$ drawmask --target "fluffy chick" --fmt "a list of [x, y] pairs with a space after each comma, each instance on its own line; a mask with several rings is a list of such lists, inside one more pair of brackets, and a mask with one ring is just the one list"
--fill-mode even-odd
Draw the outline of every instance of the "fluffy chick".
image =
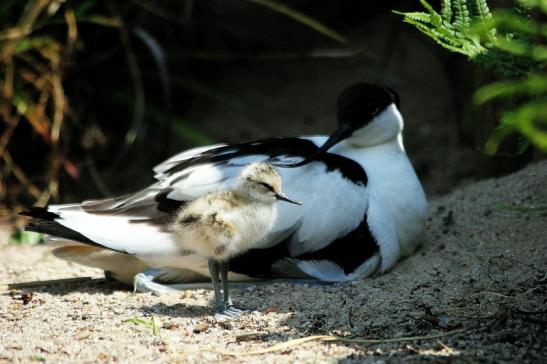
[[[233, 188], [228, 190], [221, 190], [204, 195], [185, 206], [178, 212], [170, 227], [176, 242], [183, 251], [194, 252], [208, 258], [209, 268], [215, 295], [215, 305], [214, 310], [216, 315], [232, 317], [241, 312], [233, 307], [230, 298], [227, 279], [229, 259], [252, 248], [259, 248], [262, 240], [270, 232], [277, 215], [276, 202], [280, 200], [299, 205], [302, 204], [285, 196], [281, 190], [282, 183], [281, 178], [274, 168], [270, 165], [265, 163], [253, 163], [246, 167], [239, 176]], [[219, 280], [219, 272], [221, 277], [224, 295], [221, 299]]]

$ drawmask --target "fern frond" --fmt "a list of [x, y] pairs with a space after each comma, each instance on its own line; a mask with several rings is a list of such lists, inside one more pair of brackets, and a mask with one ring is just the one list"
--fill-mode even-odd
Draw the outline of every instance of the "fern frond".
[[431, 14], [426, 13], [422, 12], [411, 12], [405, 13], [396, 11], [392, 11], [397, 14], [402, 15], [413, 20], [428, 24], [431, 24]]
[[425, 0], [420, 0], [420, 2], [425, 9], [432, 15], [439, 15], [429, 3]]
[[488, 42], [495, 42], [495, 37], [496, 31], [492, 17], [492, 15], [486, 2], [486, 0], [469, 0], [473, 14], [474, 23], [474, 27], [478, 29], [482, 36]]
[[530, 16], [530, 8], [540, 8], [547, 16], [547, 0], [518, 0], [520, 5], [514, 7], [509, 11], [498, 11], [491, 13], [486, 0], [441, 0], [440, 14], [425, 0], [419, 0], [426, 12], [398, 13], [404, 16], [404, 21], [412, 25], [445, 49], [465, 55], [471, 60], [507, 77], [528, 75], [523, 78], [511, 81], [507, 80], [489, 84], [475, 92], [474, 100], [476, 104], [482, 104], [494, 99], [511, 100], [508, 106], [511, 110], [506, 112], [501, 118], [499, 126], [487, 142], [485, 152], [492, 155], [496, 153], [502, 141], [510, 135], [517, 133], [526, 140], [525, 148], [530, 143], [547, 152], [547, 74], [545, 70], [547, 63], [547, 46], [544, 41], [547, 36], [547, 23]]
[[467, 34], [469, 30], [471, 23], [471, 19], [469, 11], [466, 0], [453, 0], [454, 16], [454, 26], [459, 32], [463, 34]]
[[420, 31], [434, 40], [438, 44], [444, 48], [449, 50], [453, 52], [459, 53], [468, 56], [470, 56], [466, 51], [459, 40], [453, 36], [447, 37], [445, 33], [441, 32], [440, 29], [432, 28], [425, 25], [419, 22], [416, 22], [411, 19], [404, 19], [405, 22], [413, 25]]
[[432, 6], [425, 0], [420, 0], [420, 2], [429, 13], [431, 16], [431, 23], [436, 26], [440, 26], [442, 22], [442, 18], [440, 14], [436, 12]]
[[452, 11], [452, 7], [451, 0], [441, 0], [441, 12], [442, 18], [445, 23], [451, 23], [453, 14]]
[[478, 17], [483, 20], [490, 19], [492, 18], [492, 15], [488, 6], [486, 2], [486, 0], [471, 0], [472, 5], [473, 7], [474, 15]]
[[488, 7], [485, 0], [441, 0], [441, 15], [425, 0], [420, 0], [420, 2], [427, 12], [419, 12], [407, 13], [394, 11], [395, 13], [405, 16], [404, 21], [415, 26], [419, 30], [426, 35], [430, 37], [437, 43], [443, 47], [452, 51], [466, 55], [471, 59], [475, 59], [479, 55], [485, 52], [486, 48], [481, 44], [479, 36], [471, 32], [471, 19], [470, 10], [473, 6], [468, 4], [468, 2], [477, 1], [477, 6], [481, 6], [480, 11], [486, 14], [490, 14]]

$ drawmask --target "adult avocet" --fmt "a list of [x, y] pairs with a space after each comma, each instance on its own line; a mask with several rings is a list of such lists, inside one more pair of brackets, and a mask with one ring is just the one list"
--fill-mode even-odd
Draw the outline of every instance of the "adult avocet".
[[[166, 281], [193, 282], [209, 278], [208, 261], [196, 253], [181, 257], [169, 225], [182, 206], [204, 194], [230, 187], [245, 166], [253, 162], [265, 162], [286, 168], [278, 168], [286, 194], [303, 202], [302, 206], [279, 204], [276, 221], [259, 249], [252, 249], [229, 260], [229, 280], [245, 280], [272, 277], [312, 278], [327, 282], [343, 282], [391, 269], [400, 258], [413, 252], [421, 240], [427, 213], [426, 196], [403, 147], [403, 119], [398, 109], [399, 99], [394, 91], [385, 87], [363, 83], [345, 89], [338, 98], [338, 126], [331, 136], [310, 136], [268, 139], [236, 144], [223, 144], [190, 149], [174, 156], [154, 168], [156, 183], [135, 193], [115, 198], [30, 209], [25, 214], [36, 218], [27, 229], [48, 234], [69, 244], [54, 251], [58, 257], [103, 269], [119, 280], [130, 282], [137, 272], [158, 266], [171, 266], [179, 268], [161, 275]], [[87, 245], [74, 245], [75, 240]]]

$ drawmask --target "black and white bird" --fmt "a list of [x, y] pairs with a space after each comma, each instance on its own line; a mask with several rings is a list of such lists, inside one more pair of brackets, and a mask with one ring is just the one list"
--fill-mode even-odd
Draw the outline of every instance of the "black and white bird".
[[[279, 175], [271, 165], [264, 163], [252, 163], [243, 169], [232, 189], [215, 191], [201, 196], [181, 208], [168, 228], [172, 232], [174, 241], [178, 246], [180, 256], [197, 254], [208, 259], [209, 273], [212, 279], [215, 300], [214, 309], [215, 315], [231, 317], [241, 312], [232, 305], [227, 277], [229, 260], [251, 249], [261, 248], [261, 244], [265, 243], [264, 238], [271, 230], [277, 215], [277, 201], [284, 201], [298, 205], [302, 204], [285, 196], [281, 190], [282, 181]], [[160, 267], [163, 256], [159, 256], [157, 262], [153, 255], [141, 257], [155, 267], [166, 268], [185, 268], [176, 265], [176, 259], [172, 259], [171, 266]], [[222, 281], [223, 298], [221, 298], [219, 275]]]
[[[229, 260], [229, 280], [252, 280], [271, 277], [310, 278], [326, 282], [345, 282], [391, 269], [401, 257], [411, 254], [421, 241], [427, 214], [427, 202], [423, 189], [405, 152], [402, 135], [403, 119], [399, 111], [399, 98], [391, 88], [362, 83], [346, 88], [338, 98], [338, 126], [331, 136], [309, 136], [266, 139], [236, 144], [221, 144], [190, 149], [172, 157], [154, 168], [156, 183], [138, 192], [115, 198], [30, 209], [25, 214], [36, 218], [27, 229], [49, 234], [68, 246], [56, 249], [56, 256], [109, 271], [115, 278], [128, 282], [141, 270], [174, 265], [182, 267], [163, 275], [165, 281], [196, 282], [209, 277], [207, 259], [197, 254], [178, 257], [179, 248], [168, 227], [182, 206], [203, 195], [219, 189], [230, 188], [246, 165], [255, 162], [264, 162], [287, 168], [278, 168], [287, 195], [297, 197], [304, 205], [279, 204], [276, 221], [259, 249], [252, 249]], [[139, 257], [160, 255], [166, 258], [151, 265]], [[89, 246], [74, 246], [75, 241]]]

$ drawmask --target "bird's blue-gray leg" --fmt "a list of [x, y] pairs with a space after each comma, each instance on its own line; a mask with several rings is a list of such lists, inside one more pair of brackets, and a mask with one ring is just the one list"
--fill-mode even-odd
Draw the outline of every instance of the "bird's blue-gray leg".
[[220, 262], [220, 270], [222, 282], [223, 290], [224, 305], [225, 309], [224, 310], [223, 315], [231, 318], [235, 317], [243, 313], [244, 311], [233, 306], [231, 298], [229, 289], [228, 274], [228, 263], [228, 261]]
[[215, 316], [220, 313], [222, 313], [224, 309], [224, 305], [221, 297], [219, 279], [219, 263], [213, 259], [208, 260], [209, 271], [211, 278], [212, 283], [214, 292], [214, 310]]
[[223, 295], [224, 305], [227, 306], [232, 306], [231, 296], [230, 296], [228, 280], [228, 263], [226, 262], [220, 262], [220, 270], [222, 283]]

